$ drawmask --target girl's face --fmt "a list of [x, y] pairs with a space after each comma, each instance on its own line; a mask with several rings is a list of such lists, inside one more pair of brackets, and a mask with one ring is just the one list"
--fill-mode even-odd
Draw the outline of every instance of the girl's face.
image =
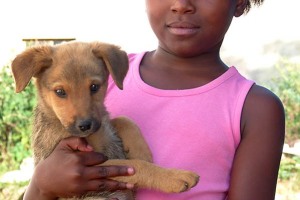
[[151, 26], [159, 41], [159, 46], [166, 51], [177, 56], [191, 57], [211, 52], [218, 52], [226, 32], [228, 29], [232, 20], [233, 16], [238, 16], [242, 14], [243, 8], [243, 4], [245, 4], [246, 0], [146, 0], [146, 7], [149, 21]]

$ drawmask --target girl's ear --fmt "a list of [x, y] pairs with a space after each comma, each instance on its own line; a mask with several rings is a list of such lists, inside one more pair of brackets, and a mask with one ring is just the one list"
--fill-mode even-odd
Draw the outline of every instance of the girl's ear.
[[248, 4], [249, 4], [249, 0], [237, 0], [236, 2], [236, 6], [234, 16], [237, 17], [238, 17], [245, 13], [245, 10]]

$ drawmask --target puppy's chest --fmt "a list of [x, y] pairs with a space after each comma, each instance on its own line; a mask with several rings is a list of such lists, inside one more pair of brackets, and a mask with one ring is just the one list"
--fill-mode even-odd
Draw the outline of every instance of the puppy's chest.
[[86, 138], [88, 143], [93, 147], [95, 151], [102, 153], [108, 157], [110, 159], [126, 159], [122, 141], [114, 131], [113, 129], [105, 127], [103, 127], [96, 133], [91, 135]]
[[32, 144], [35, 161], [36, 165], [40, 160], [44, 159], [49, 156], [52, 151], [53, 151], [55, 147], [59, 142], [62, 139], [70, 136], [59, 123], [58, 121], [48, 117], [42, 112], [40, 111], [38, 107], [35, 111], [35, 115], [33, 127], [32, 140]]

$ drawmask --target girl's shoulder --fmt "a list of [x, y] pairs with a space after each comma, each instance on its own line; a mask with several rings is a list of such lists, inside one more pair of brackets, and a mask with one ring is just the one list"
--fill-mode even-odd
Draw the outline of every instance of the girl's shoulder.
[[245, 104], [245, 109], [254, 110], [261, 110], [260, 112], [264, 111], [265, 112], [271, 114], [277, 111], [281, 112], [282, 115], [284, 110], [283, 105], [281, 101], [278, 97], [278, 96], [268, 89], [259, 85], [255, 84], [254, 84], [250, 90], [247, 96]]
[[[257, 134], [261, 137], [262, 136], [266, 136], [272, 138], [275, 133], [279, 134], [284, 138], [285, 120], [285, 114], [283, 104], [281, 100], [280, 100], [278, 96], [268, 89], [259, 85], [254, 84], [249, 91], [245, 100], [242, 115], [241, 121], [241, 125], [242, 135], [249, 134]], [[258, 129], [260, 131], [254, 131]]]

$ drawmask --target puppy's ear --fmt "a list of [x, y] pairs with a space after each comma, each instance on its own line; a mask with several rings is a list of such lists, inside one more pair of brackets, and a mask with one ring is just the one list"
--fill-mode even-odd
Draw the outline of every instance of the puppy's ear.
[[127, 52], [123, 51], [117, 46], [110, 44], [96, 42], [92, 44], [92, 51], [96, 57], [103, 59], [104, 62], [108, 70], [117, 86], [121, 89], [123, 89], [123, 81], [127, 73], [129, 64], [128, 61]]
[[27, 85], [32, 77], [35, 77], [40, 73], [46, 68], [51, 66], [52, 62], [51, 53], [52, 55], [52, 50], [50, 46], [39, 46], [41, 47], [36, 47], [30, 48], [26, 50], [22, 53], [17, 56], [13, 61], [11, 66], [16, 86], [16, 92], [21, 92]]

